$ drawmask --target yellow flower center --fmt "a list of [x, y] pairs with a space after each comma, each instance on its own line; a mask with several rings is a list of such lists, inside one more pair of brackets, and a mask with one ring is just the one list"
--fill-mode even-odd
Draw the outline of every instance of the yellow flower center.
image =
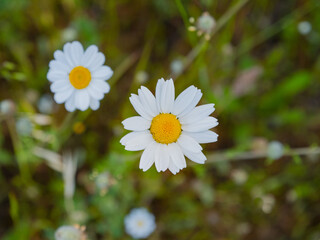
[[159, 142], [157, 143], [167, 144], [171, 143], [176, 142], [179, 137], [181, 133], [181, 125], [179, 121], [175, 115], [167, 113], [162, 113], [153, 118], [153, 119], [151, 123], [150, 131], [155, 141]]
[[140, 219], [137, 223], [138, 227], [142, 227], [144, 224], [145, 223], [141, 220]]
[[82, 134], [85, 130], [85, 125], [81, 122], [76, 122], [73, 126], [73, 131], [77, 134]]
[[89, 84], [91, 80], [91, 75], [90, 71], [86, 68], [81, 66], [76, 66], [78, 67], [73, 68], [69, 75], [69, 79], [71, 84], [77, 89], [81, 89], [86, 88]]

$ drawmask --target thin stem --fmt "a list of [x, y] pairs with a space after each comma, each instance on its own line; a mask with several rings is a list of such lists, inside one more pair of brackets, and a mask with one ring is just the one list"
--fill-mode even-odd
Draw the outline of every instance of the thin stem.
[[17, 161], [17, 162], [21, 176], [24, 181], [22, 182], [26, 183], [31, 181], [31, 175], [29, 169], [28, 164], [21, 159], [20, 154], [21, 143], [17, 135], [17, 133], [14, 125], [16, 121], [12, 118], [14, 117], [10, 117], [6, 119], [6, 122], [8, 127], [9, 133], [11, 138], [14, 151]]
[[182, 0], [175, 0], [177, 7], [182, 18], [186, 28], [188, 27], [188, 16], [187, 12], [186, 12], [184, 7], [181, 1]]
[[[268, 157], [266, 152], [242, 152], [236, 153], [232, 156], [230, 156], [230, 152], [226, 151], [216, 153], [208, 155], [208, 163], [214, 163], [224, 161], [234, 161], [249, 160], [253, 160], [257, 159], [266, 158]], [[304, 148], [301, 148], [291, 149], [285, 152], [284, 152], [283, 156], [305, 156], [316, 155], [320, 155], [320, 147], [308, 147]]]
[[288, 14], [272, 25], [250, 38], [249, 38], [240, 45], [239, 50], [234, 57], [234, 60], [241, 56], [242, 55], [248, 52], [255, 47], [259, 45], [272, 37], [291, 25], [292, 23], [292, 19], [295, 19], [300, 18], [306, 15], [316, 9], [320, 6], [320, 2], [315, 5], [311, 4], [306, 6], [302, 8], [298, 8], [289, 14]]
[[66, 197], [64, 198], [65, 208], [68, 218], [69, 222], [73, 221], [72, 220], [72, 214], [74, 211], [74, 203], [73, 198], [70, 198]]

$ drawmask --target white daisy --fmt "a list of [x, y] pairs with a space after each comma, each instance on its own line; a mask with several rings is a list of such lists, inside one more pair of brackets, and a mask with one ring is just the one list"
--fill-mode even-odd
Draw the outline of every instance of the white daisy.
[[58, 240], [86, 240], [86, 236], [84, 232], [84, 228], [83, 227], [75, 226], [60, 226], [55, 232], [55, 239]]
[[59, 50], [54, 52], [54, 56], [55, 60], [50, 61], [49, 66], [49, 70], [47, 76], [48, 80], [53, 83], [51, 85], [51, 90], [54, 94], [54, 99], [58, 104], [65, 103], [66, 110], [73, 112], [76, 108], [83, 111], [89, 108], [96, 110], [100, 107], [100, 101], [104, 96], [104, 94], [109, 92], [110, 88], [109, 84], [106, 81], [114, 74], [110, 67], [103, 65], [105, 61], [105, 56], [100, 52], [98, 52], [97, 46], [93, 45], [89, 46], [84, 52], [84, 50], [80, 42], [74, 40], [74, 42], [64, 44], [63, 51]]
[[131, 117], [123, 121], [124, 128], [133, 131], [122, 138], [119, 142], [125, 146], [125, 150], [134, 151], [144, 150], [140, 160], [140, 168], [144, 171], [148, 170], [154, 163], [158, 172], [168, 169], [174, 174], [186, 167], [186, 163], [184, 155], [194, 162], [202, 164], [205, 162], [206, 158], [199, 143], [205, 143], [216, 142], [218, 135], [209, 130], [219, 124], [216, 118], [209, 116], [214, 110], [214, 104], [208, 104], [196, 107], [202, 96], [201, 90], [191, 86], [185, 90], [175, 99], [175, 93], [173, 79], [168, 80], [160, 79], [157, 84], [155, 97], [147, 88], [142, 86], [138, 91], [138, 95], [132, 94], [130, 100], [135, 110], [140, 116]]
[[125, 227], [126, 232], [134, 238], [137, 239], [147, 238], [155, 229], [156, 227], [155, 218], [153, 214], [149, 213], [147, 209], [143, 208], [138, 208], [131, 210], [131, 212], [124, 219]]

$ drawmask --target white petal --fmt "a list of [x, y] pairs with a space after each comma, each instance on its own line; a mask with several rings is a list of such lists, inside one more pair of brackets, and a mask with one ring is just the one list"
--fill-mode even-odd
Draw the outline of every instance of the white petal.
[[155, 142], [151, 142], [146, 148], [142, 154], [139, 165], [139, 168], [143, 170], [144, 171], [146, 171], [153, 165], [154, 161], [154, 154], [157, 143]]
[[143, 86], [141, 88], [142, 95], [143, 93], [143, 98], [148, 102], [150, 109], [153, 115], [154, 113], [155, 115], [153, 116], [155, 116], [160, 113], [159, 112], [157, 106], [156, 100], [154, 96], [149, 89]]
[[195, 162], [200, 164], [204, 164], [205, 160], [206, 162], [206, 157], [201, 151], [196, 153], [190, 151], [184, 148], [182, 148], [182, 150], [185, 156], [189, 158], [191, 160]]
[[158, 144], [158, 146], [155, 151], [155, 165], [158, 172], [163, 171], [164, 171], [169, 167], [169, 163], [170, 159], [167, 148], [167, 145], [165, 144]]
[[84, 53], [84, 55], [82, 57], [81, 61], [81, 65], [85, 66], [83, 67], [87, 67], [92, 63], [90, 62], [94, 61], [95, 57], [98, 52], [98, 47], [96, 45], [92, 45], [88, 47]]
[[69, 68], [71, 68], [73, 67], [69, 65], [67, 61], [64, 53], [60, 50], [56, 50], [54, 53], [54, 58], [58, 61], [66, 65], [68, 65]]
[[71, 43], [71, 57], [72, 61], [75, 65], [76, 66], [82, 65], [81, 64], [81, 60], [84, 53], [83, 47], [80, 42], [76, 41], [75, 41]]
[[88, 92], [91, 98], [93, 98], [97, 100], [99, 100], [103, 99], [104, 95], [101, 91], [96, 89], [91, 85], [89, 85], [86, 89]]
[[100, 102], [97, 100], [93, 98], [90, 98], [90, 108], [93, 110], [97, 110], [100, 106]]
[[69, 73], [71, 71], [71, 67], [69, 65], [65, 64], [62, 62], [56, 60], [52, 60], [49, 62], [49, 66], [50, 70], [52, 70], [62, 72]]
[[169, 168], [168, 166], [169, 169], [174, 175], [180, 171], [179, 167], [178, 169], [177, 166], [173, 163], [172, 159], [169, 163]]
[[52, 82], [62, 80], [68, 80], [69, 78], [67, 72], [53, 70], [49, 70], [47, 74], [47, 79]]
[[152, 135], [148, 132], [150, 131], [145, 131], [141, 132], [133, 138], [128, 140], [125, 145], [125, 149], [129, 151], [137, 151], [145, 149], [150, 143], [154, 142]]
[[219, 135], [214, 132], [207, 130], [208, 131], [198, 132], [188, 132], [184, 131], [184, 133], [190, 136], [195, 139], [198, 143], [207, 143], [216, 142]]
[[171, 79], [166, 81], [165, 82], [162, 88], [161, 95], [161, 102], [160, 100], [161, 108], [163, 113], [170, 113], [172, 110], [174, 102], [175, 95], [174, 91], [174, 87], [173, 80]]
[[75, 111], [76, 108], [75, 103], [75, 98], [74, 94], [75, 96], [74, 92], [67, 100], [65, 104], [65, 107], [67, 111], [71, 112]]
[[90, 84], [92, 87], [93, 88], [104, 93], [108, 93], [110, 90], [110, 85], [106, 82], [101, 80], [97, 80], [93, 79], [90, 83]]
[[131, 117], [126, 119], [121, 123], [123, 124], [125, 129], [135, 131], [141, 131], [149, 129], [151, 124], [151, 121], [143, 118], [144, 117], [137, 116], [133, 116], [135, 117]]
[[162, 144], [162, 154], [161, 159], [162, 171], [166, 171], [167, 170], [169, 166], [170, 158], [168, 149], [168, 145], [164, 144]]
[[69, 42], [65, 44], [63, 48], [63, 53], [64, 51], [66, 61], [67, 61], [69, 66], [71, 66], [71, 68], [75, 67], [77, 66], [75, 62], [73, 62], [71, 55], [72, 55], [72, 51], [71, 48], [72, 44]]
[[179, 145], [179, 146], [187, 149], [192, 152], [199, 152], [203, 149], [202, 148], [199, 144], [199, 143], [194, 140], [194, 139], [183, 132], [182, 133], [178, 139], [177, 142]]
[[108, 66], [102, 66], [98, 68], [98, 69], [93, 72], [92, 73], [92, 77], [94, 78], [98, 78], [104, 80], [108, 80], [113, 74], [113, 73], [112, 69]]
[[173, 108], [172, 113], [177, 116], [179, 114], [190, 104], [197, 92], [197, 88], [192, 85], [179, 94], [174, 103], [174, 107]]
[[58, 81], [54, 81], [51, 85], [50, 87], [51, 91], [55, 93], [56, 92], [65, 91], [69, 89], [70, 88], [72, 88], [72, 86], [69, 81], [64, 80], [60, 80]]
[[137, 131], [135, 132], [131, 132], [127, 134], [123, 137], [121, 138], [120, 143], [125, 146], [129, 141], [131, 141], [136, 138], [139, 138], [140, 135], [150, 134], [150, 132], [148, 131]]
[[93, 72], [103, 65], [105, 61], [105, 57], [103, 53], [99, 52], [95, 55], [95, 57], [93, 61], [92, 60], [89, 66], [88, 64], [88, 68], [89, 68], [91, 72]]
[[141, 103], [138, 96], [134, 94], [133, 93], [129, 99], [134, 108], [138, 114], [145, 118], [145, 119], [152, 120], [153, 117], [149, 114], [146, 112]]
[[75, 104], [78, 109], [82, 111], [88, 110], [90, 102], [90, 97], [86, 89], [81, 89], [83, 90], [76, 90], [75, 93]]
[[[148, 98], [144, 94], [141, 89], [138, 89], [138, 94], [140, 102], [142, 105], [144, 109], [150, 116], [154, 117], [159, 113], [156, 111], [154, 112], [150, 105], [153, 103], [150, 103]], [[156, 108], [156, 105], [155, 106]]]
[[198, 89], [194, 97], [191, 102], [187, 105], [186, 104], [186, 108], [177, 116], [180, 118], [181, 118], [187, 114], [192, 110], [193, 110], [200, 100], [202, 96], [202, 94], [201, 90]]
[[131, 132], [127, 134], [123, 137], [121, 138], [120, 142], [122, 145], [126, 145], [126, 143], [137, 136], [138, 135], [143, 134], [147, 131], [143, 131], [141, 132]]
[[180, 147], [177, 143], [170, 143], [172, 144], [168, 144], [168, 149], [171, 160], [171, 162], [173, 162], [178, 169], [182, 169], [186, 167], [186, 163], [185, 158]]
[[216, 118], [212, 117], [206, 117], [206, 118], [200, 121], [190, 124], [182, 124], [182, 127], [181, 127], [184, 131], [191, 132], [198, 132], [205, 131], [214, 127], [218, 125], [218, 122]]
[[164, 84], [165, 82], [163, 78], [162, 78], [158, 80], [156, 87], [156, 93], [155, 93], [158, 110], [160, 112], [162, 112], [161, 106], [160, 102], [161, 104], [161, 96], [163, 89]]
[[74, 89], [70, 88], [68, 90], [60, 92], [55, 93], [54, 96], [54, 100], [59, 104], [60, 104], [66, 101], [71, 95], [74, 91]]
[[200, 121], [201, 120], [207, 117], [215, 110], [214, 108], [214, 104], [205, 104], [207, 105], [203, 105], [196, 107], [187, 114], [179, 119], [180, 123], [183, 124], [189, 124]]

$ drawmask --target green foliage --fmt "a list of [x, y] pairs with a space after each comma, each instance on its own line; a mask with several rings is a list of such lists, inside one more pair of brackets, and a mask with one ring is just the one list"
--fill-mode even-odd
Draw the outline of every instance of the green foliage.
[[[157, 230], [147, 239], [299, 239], [316, 240], [320, 237], [319, 174], [320, 84], [319, 80], [320, 68], [320, 20], [318, 0], [302, 1], [259, 1], [167, 0], [159, 1], [97, 0], [89, 1], [79, 0], [57, 1], [0, 0], [0, 101], [11, 99], [15, 106], [0, 107], [0, 238], [5, 240], [28, 239], [54, 239], [54, 232], [61, 225], [79, 224], [85, 226], [88, 239], [132, 239], [125, 233], [123, 220], [132, 208], [145, 207], [156, 216]], [[135, 93], [142, 83], [154, 92], [157, 79], [173, 77], [175, 81], [176, 95], [192, 84], [203, 91], [202, 104], [214, 103], [219, 124], [214, 130], [220, 135], [217, 143], [203, 145], [208, 161], [203, 165], [197, 165], [187, 160], [188, 167], [174, 176], [170, 172], [158, 173], [154, 166], [146, 172], [139, 169], [140, 152], [127, 152], [118, 142], [126, 132], [120, 123], [123, 119], [136, 114], [128, 99], [130, 93]], [[45, 94], [52, 95], [46, 75], [54, 50], [62, 48], [65, 42], [78, 40], [86, 47], [95, 43], [106, 56], [106, 62], [115, 72], [110, 80], [111, 90], [102, 100], [100, 110], [68, 114], [63, 105], [54, 104], [51, 114], [40, 114], [39, 99]], [[75, 192], [72, 198], [64, 197], [64, 182], [60, 167], [62, 157], [69, 152], [79, 157]], [[210, 40], [187, 29], [191, 26], [196, 27], [196, 22], [190, 22], [190, 16], [196, 19], [206, 11], [214, 17], [217, 23]], [[273, 140], [281, 141], [287, 148], [284, 157], [271, 161], [266, 154], [267, 144]], [[16, 122], [22, 118], [30, 120], [32, 126], [27, 135], [20, 132]], [[183, 68], [181, 73], [170, 72], [170, 63], [177, 59], [181, 60]], [[301, 21], [308, 21], [312, 28], [308, 34], [301, 34], [297, 28]], [[107, 178], [103, 184], [96, 182], [100, 173]], [[75, 131], [75, 124], [83, 124], [83, 131]]]

